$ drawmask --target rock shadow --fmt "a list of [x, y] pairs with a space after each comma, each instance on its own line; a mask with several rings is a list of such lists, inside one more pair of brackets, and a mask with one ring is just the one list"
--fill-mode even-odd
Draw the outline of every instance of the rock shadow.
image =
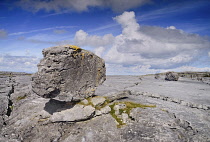
[[54, 99], [50, 99], [45, 105], [44, 110], [51, 114], [51, 115], [56, 112], [59, 112], [63, 110], [69, 109], [74, 107], [77, 102], [73, 102], [59, 101]]

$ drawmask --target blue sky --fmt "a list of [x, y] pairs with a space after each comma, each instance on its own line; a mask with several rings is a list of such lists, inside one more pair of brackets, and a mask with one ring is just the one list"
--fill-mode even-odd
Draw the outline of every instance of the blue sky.
[[146, 74], [169, 71], [210, 71], [210, 0], [114, 0], [41, 0], [0, 0], [0, 70], [9, 71], [21, 71], [33, 73], [37, 71], [37, 65], [42, 57], [42, 51], [44, 48], [66, 44], [72, 44], [93, 52], [105, 60], [107, 69], [107, 74], [126, 74], [135, 75]]

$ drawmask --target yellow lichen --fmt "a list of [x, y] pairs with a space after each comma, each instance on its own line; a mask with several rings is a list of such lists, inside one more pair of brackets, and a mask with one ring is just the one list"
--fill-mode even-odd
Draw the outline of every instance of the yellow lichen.
[[73, 45], [69, 45], [69, 46], [72, 50], [73, 48], [75, 52], [76, 51], [81, 50], [81, 48], [77, 46]]
[[82, 61], [85, 57], [85, 53], [82, 53], [81, 55], [82, 57]]

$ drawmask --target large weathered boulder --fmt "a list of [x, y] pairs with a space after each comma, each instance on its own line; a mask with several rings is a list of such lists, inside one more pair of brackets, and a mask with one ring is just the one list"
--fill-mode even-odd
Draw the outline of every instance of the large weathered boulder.
[[88, 97], [93, 96], [95, 91], [96, 87], [104, 82], [106, 78], [106, 73], [105, 64], [104, 60], [97, 56], [91, 52], [82, 49], [76, 46], [71, 45], [62, 46], [54, 47], [47, 48], [42, 51], [44, 56], [38, 65], [38, 72], [33, 75], [32, 80], [32, 89], [36, 94], [45, 98], [54, 98], [61, 101], [72, 101], [81, 100]]
[[173, 72], [167, 72], [165, 76], [165, 80], [170, 81], [178, 81], [179, 77], [179, 75], [177, 73]]

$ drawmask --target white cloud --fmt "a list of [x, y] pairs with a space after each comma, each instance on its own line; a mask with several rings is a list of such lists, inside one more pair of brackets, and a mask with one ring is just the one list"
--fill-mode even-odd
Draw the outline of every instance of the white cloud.
[[131, 0], [133, 1], [127, 0], [57, 0], [45, 1], [27, 0], [20, 0], [18, 3], [18, 5], [22, 7], [24, 9], [26, 9], [30, 11], [36, 12], [40, 10], [51, 11], [55, 11], [59, 13], [61, 11], [65, 11], [66, 13], [66, 10], [71, 11], [76, 11], [80, 12], [82, 11], [86, 11], [90, 8], [88, 7], [106, 7], [110, 8], [114, 11], [120, 12], [126, 10], [140, 6], [151, 2], [151, 0]]
[[149, 68], [152, 66], [148, 65], [144, 65], [128, 66], [124, 66], [121, 64], [108, 64], [110, 63], [106, 64], [107, 72], [107, 74], [112, 75], [132, 75], [130, 74], [136, 75], [151, 74], [153, 74], [166, 71], [166, 70], [157, 69], [153, 69]]
[[0, 59], [3, 59], [3, 62], [0, 61], [0, 69], [3, 71], [13, 71], [24, 72], [28, 72], [32, 73], [37, 71], [37, 64], [38, 64], [40, 60], [41, 59], [36, 57], [30, 56], [16, 56], [4, 55], [0, 55]]
[[208, 56], [210, 57], [210, 52], [208, 52]]
[[67, 32], [66, 30], [54, 30], [53, 32], [57, 34], [63, 34]]
[[68, 28], [73, 28], [76, 26], [56, 26], [58, 27], [53, 27], [40, 29], [32, 30], [23, 32], [19, 32], [8, 34], [13, 36], [14, 35], [21, 35], [26, 34], [39, 32], [53, 30], [61, 29]]
[[99, 48], [95, 48], [94, 52], [97, 56], [102, 57], [103, 52], [104, 54], [105, 48], [103, 47], [97, 47]]
[[206, 67], [200, 68], [189, 66], [183, 66], [181, 67], [180, 67], [176, 70], [179, 71], [186, 71], [199, 72], [210, 72], [210, 67]]
[[0, 57], [0, 64], [3, 60], [3, 57]]
[[180, 30], [172, 29], [167, 29], [159, 27], [153, 27], [149, 26], [145, 27], [141, 27], [136, 21], [134, 12], [124, 12], [123, 14], [115, 18], [118, 23], [122, 25], [122, 34], [117, 36], [114, 43], [112, 47], [108, 52], [105, 58], [108, 62], [113, 62], [125, 64], [136, 64], [151, 65], [152, 68], [168, 68], [177, 66], [188, 63], [194, 59], [206, 50], [209, 50], [210, 45], [208, 40], [194, 34], [187, 34]]
[[4, 29], [0, 29], [0, 38], [4, 38], [8, 36], [7, 30], [6, 32]]
[[81, 46], [90, 46], [95, 47], [106, 46], [112, 44], [113, 40], [114, 40], [114, 36], [111, 34], [107, 34], [102, 37], [101, 36], [91, 35], [87, 35], [89, 34], [83, 31], [84, 30], [80, 30], [76, 32], [74, 39], [76, 45]]
[[168, 29], [172, 29], [172, 30], [177, 28], [174, 26], [170, 26], [166, 28]]
[[[171, 69], [176, 70], [181, 69], [182, 66], [190, 66], [194, 64], [198, 64], [201, 66], [206, 66], [203, 61], [209, 56], [205, 53], [210, 53], [210, 42], [208, 37], [202, 37], [198, 35], [194, 34], [189, 34], [172, 26], [165, 28], [154, 26], [140, 26], [136, 21], [134, 12], [124, 12], [123, 14], [114, 18], [122, 27], [122, 34], [116, 36], [111, 38], [112, 42], [106, 42], [104, 36], [99, 36], [89, 35], [85, 32], [81, 30], [76, 33], [75, 37], [75, 41], [81, 46], [91, 46], [96, 47], [94, 52], [104, 58], [107, 64], [108, 73], [113, 74], [114, 70], [116, 74], [120, 73], [125, 74], [129, 71], [131, 74], [152, 73], [166, 71]], [[111, 44], [105, 48], [103, 47], [109, 43]], [[189, 68], [182, 68], [183, 70]], [[204, 70], [206, 68], [201, 68]]]
[[70, 38], [65, 36], [67, 35], [57, 34], [35, 34], [37, 35], [30, 36], [26, 38], [27, 37], [18, 37], [18, 40], [22, 41], [21, 40], [36, 44], [43, 44], [51, 46], [61, 45], [66, 44], [70, 44], [72, 41], [67, 38]]
[[31, 62], [25, 62], [24, 65], [28, 65], [27, 66], [31, 65]]

